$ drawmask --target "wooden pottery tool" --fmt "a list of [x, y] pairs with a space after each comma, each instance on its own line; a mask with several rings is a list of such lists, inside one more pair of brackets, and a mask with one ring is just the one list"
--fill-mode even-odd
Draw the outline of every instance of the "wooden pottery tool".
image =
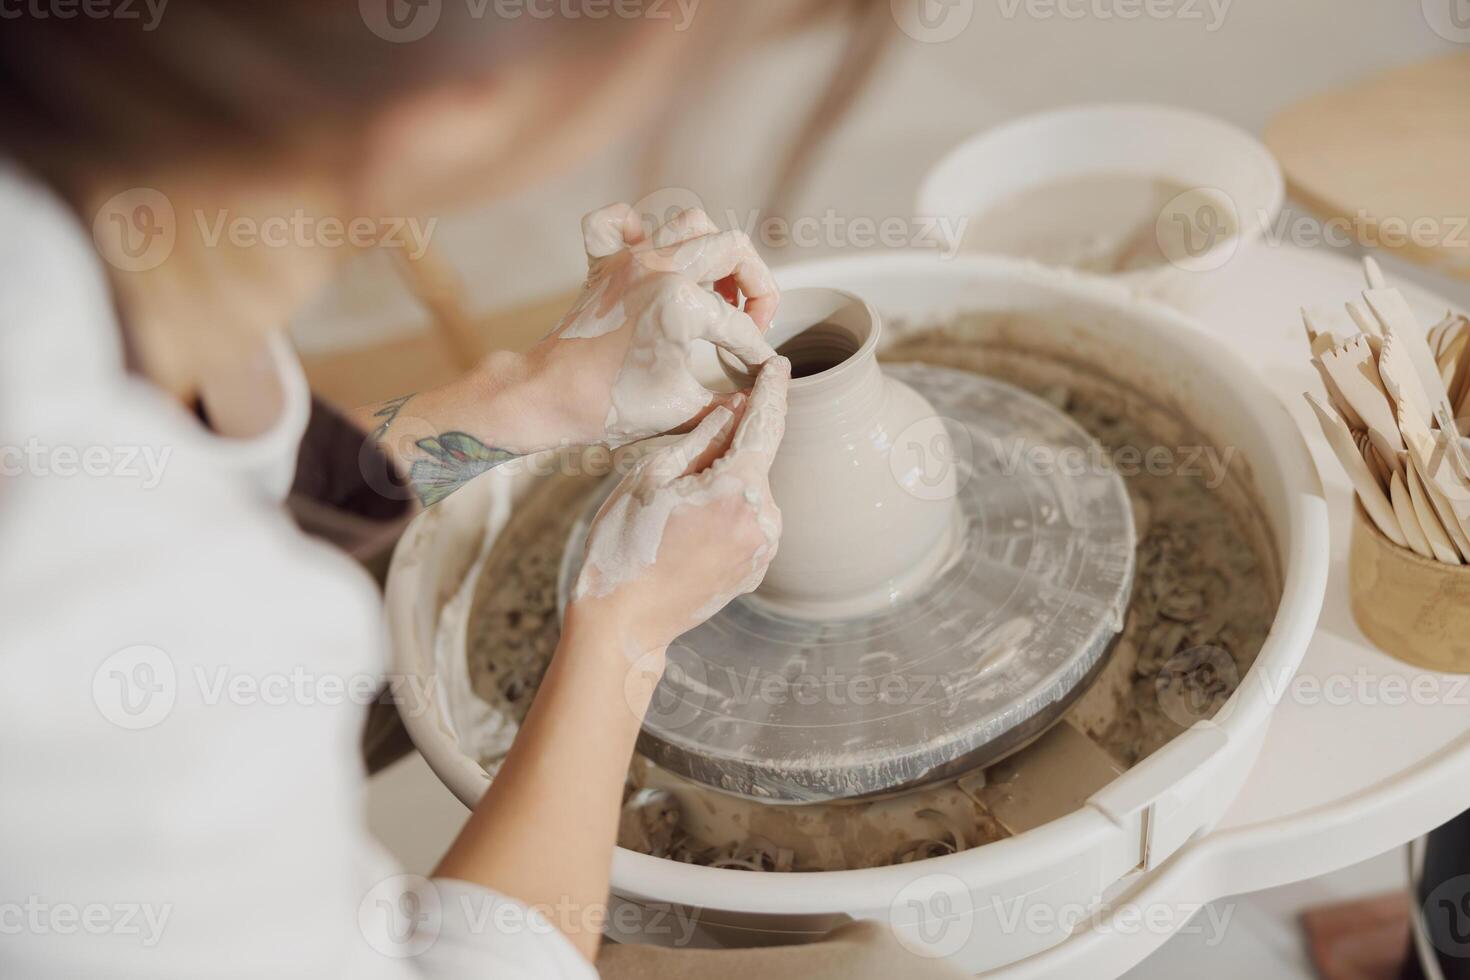
[[1422, 557], [1431, 559], [1433, 555], [1426, 535], [1419, 521], [1407, 488], [1407, 484], [1400, 471], [1394, 473], [1390, 487], [1390, 498], [1396, 518], [1407, 540], [1409, 548]]
[[1372, 520], [1388, 538], [1403, 547], [1410, 546], [1390, 498], [1380, 486], [1360, 454], [1352, 433], [1340, 415], [1332, 408], [1323, 404], [1308, 392], [1305, 397], [1315, 413], [1325, 437], [1350, 479], [1359, 498], [1372, 516]]

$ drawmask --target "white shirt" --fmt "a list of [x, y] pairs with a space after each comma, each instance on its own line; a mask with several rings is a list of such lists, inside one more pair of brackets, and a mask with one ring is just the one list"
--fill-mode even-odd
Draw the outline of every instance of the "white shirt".
[[123, 368], [117, 324], [99, 258], [87, 233], [52, 194], [0, 163], [0, 756], [0, 977], [218, 978], [595, 977], [568, 940], [536, 913], [476, 885], [406, 877], [363, 828], [364, 771], [357, 747], [365, 710], [380, 684], [386, 658], [377, 593], [367, 575], [347, 557], [300, 534], [282, 507], [310, 406], [303, 375], [283, 342], [273, 351], [285, 405], [271, 431], [244, 441], [213, 436], [186, 410]]

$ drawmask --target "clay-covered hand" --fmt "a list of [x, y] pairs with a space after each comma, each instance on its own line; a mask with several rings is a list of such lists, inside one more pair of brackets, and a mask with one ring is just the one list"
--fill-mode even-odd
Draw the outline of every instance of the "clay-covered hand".
[[598, 618], [627, 644], [624, 652], [634, 656], [663, 649], [676, 637], [704, 621], [737, 596], [757, 588], [778, 546], [782, 519], [770, 493], [769, 470], [784, 432], [790, 362], [777, 356], [764, 364], [748, 397], [738, 395], [730, 406], [717, 406], [689, 433], [643, 458], [605, 501], [590, 530], [584, 564], [574, 590], [571, 615]]
[[580, 298], [554, 331], [529, 354], [533, 363], [555, 381], [559, 397], [569, 400], [566, 436], [577, 441], [618, 446], [683, 428], [733, 397], [708, 391], [692, 374], [690, 362], [693, 343], [703, 340], [725, 349], [753, 369], [775, 355], [763, 337], [780, 299], [772, 276], [744, 232], [722, 232], [702, 210], [685, 210], [647, 237], [638, 214], [622, 203], [586, 215], [582, 225], [590, 272]]

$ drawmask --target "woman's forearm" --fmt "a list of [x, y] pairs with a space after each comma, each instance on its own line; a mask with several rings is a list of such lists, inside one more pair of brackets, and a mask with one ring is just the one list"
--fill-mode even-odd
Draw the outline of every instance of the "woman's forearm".
[[622, 649], [621, 632], [612, 624], [580, 615], [573, 606], [559, 646], [520, 732], [491, 786], [436, 871], [436, 875], [479, 883], [541, 910], [591, 960], [597, 950], [606, 913], [611, 858], [615, 844], [627, 767], [641, 723], [663, 667], [662, 650], [633, 660]]
[[567, 393], [557, 391], [560, 384], [543, 364], [531, 356], [498, 351], [470, 373], [446, 385], [357, 409], [352, 416], [410, 483], [420, 502], [427, 506], [438, 502], [481, 473], [518, 457], [557, 446], [576, 444], [586, 428], [566, 416]]

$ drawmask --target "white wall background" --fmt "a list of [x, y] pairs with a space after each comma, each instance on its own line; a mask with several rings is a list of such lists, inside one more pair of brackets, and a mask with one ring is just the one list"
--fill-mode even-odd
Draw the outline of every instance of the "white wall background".
[[[982, 128], [1041, 109], [1088, 101], [1156, 101], [1206, 111], [1258, 133], [1274, 113], [1298, 99], [1384, 68], [1466, 48], [1435, 34], [1424, 11], [1464, 0], [924, 0], [969, 23], [957, 37], [941, 43], [922, 43], [898, 31], [871, 85], [827, 146], [797, 202], [796, 214], [821, 215], [830, 207], [847, 218], [909, 217], [920, 177], [945, 150]], [[832, 31], [810, 31], [755, 52], [713, 86], [705, 102], [679, 122], [669, 163], [658, 183], [692, 189], [716, 215], [765, 207], [771, 169], [842, 47]], [[618, 147], [553, 183], [442, 221], [434, 236], [464, 273], [478, 309], [512, 307], [571, 287], [583, 272], [577, 219], [601, 204], [636, 199], [652, 188], [639, 185], [628, 147]], [[301, 321], [297, 339], [306, 351], [363, 343], [413, 330], [423, 316], [402, 292], [383, 257], [367, 257]], [[812, 257], [834, 249], [825, 245], [768, 256], [772, 262]], [[1121, 18], [1133, 8], [1172, 11], [1172, 16]]]

